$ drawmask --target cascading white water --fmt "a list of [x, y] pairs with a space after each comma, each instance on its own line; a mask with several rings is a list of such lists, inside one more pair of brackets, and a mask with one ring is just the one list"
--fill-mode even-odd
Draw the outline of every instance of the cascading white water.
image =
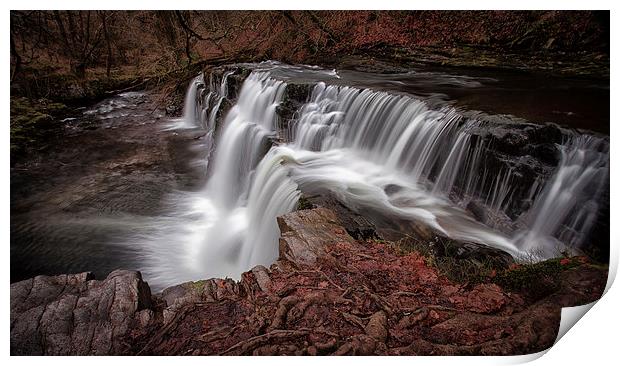
[[421, 101], [409, 97], [348, 87], [330, 86], [320, 83], [314, 89], [310, 101], [302, 108], [298, 121], [292, 125], [288, 135], [294, 137], [287, 149], [281, 149], [287, 160], [296, 162], [291, 169], [292, 177], [304, 191], [330, 191], [346, 204], [358, 210], [370, 209], [390, 215], [420, 221], [447, 235], [457, 239], [480, 242], [498, 247], [514, 254], [518, 252], [507, 237], [477, 222], [443, 196], [430, 194], [432, 187], [429, 176], [436, 165], [447, 167], [440, 176], [444, 191], [450, 191], [454, 178], [446, 177], [457, 173], [462, 160], [455, 155], [462, 155], [466, 147], [458, 143], [459, 138], [466, 139], [457, 133], [461, 117], [452, 109], [431, 110]]
[[201, 113], [201, 104], [197, 99], [202, 88], [204, 88], [204, 76], [202, 73], [190, 81], [185, 97], [184, 103], [183, 114], [181, 118], [174, 120], [179, 123], [173, 126], [176, 128], [195, 128], [199, 123], [199, 117]]
[[212, 173], [205, 188], [198, 192], [180, 192], [172, 199], [175, 209], [169, 216], [159, 218], [152, 233], [145, 240], [148, 251], [145, 272], [156, 288], [164, 284], [213, 277], [237, 277], [244, 271], [258, 264], [269, 265], [277, 256], [277, 239], [280, 233], [276, 223], [276, 217], [291, 211], [295, 207], [300, 194], [295, 183], [288, 178], [288, 169], [281, 164], [281, 158], [272, 154], [263, 157], [270, 146], [269, 139], [274, 136], [277, 123], [276, 109], [285, 87], [284, 83], [268, 77], [266, 73], [254, 72], [248, 76], [241, 89], [237, 103], [226, 116], [216, 150], [210, 161]]
[[[511, 232], [500, 233], [471, 219], [448, 198], [460, 181], [461, 198], [478, 196], [492, 210], [498, 212], [506, 210], [514, 195], [512, 180], [514, 172], [509, 168], [492, 175], [481, 164], [485, 147], [484, 142], [471, 140], [470, 130], [481, 127], [477, 120], [465, 120], [453, 109], [444, 107], [438, 110], [430, 110], [423, 101], [406, 96], [319, 83], [314, 88], [309, 102], [301, 108], [299, 119], [291, 125], [287, 135], [292, 139], [287, 152], [289, 160], [296, 161], [292, 176], [305, 191], [321, 189], [335, 193], [346, 205], [362, 210], [370, 208], [385, 213], [420, 221], [451, 237], [495, 246], [517, 255], [534, 250], [542, 258], [559, 254], [556, 248], [558, 242], [575, 247], [580, 246], [597, 216], [596, 200], [604, 189], [609, 158], [604, 141], [591, 136], [579, 136], [561, 146], [563, 156], [557, 171], [539, 195], [541, 183], [537, 178], [530, 189], [530, 199], [536, 197], [525, 228], [514, 237]], [[584, 187], [591, 187], [589, 194]]]
[[608, 147], [602, 139], [586, 135], [577, 135], [572, 137], [560, 147], [561, 151], [561, 159], [558, 167], [554, 175], [549, 181], [527, 215], [528, 229], [518, 233], [515, 238], [516, 242], [525, 250], [533, 249], [540, 251], [542, 256], [549, 256], [554, 254], [568, 246], [579, 246], [582, 242], [597, 218], [598, 212], [598, 200], [605, 188], [605, 183], [608, 178], [609, 170], [609, 156]]
[[281, 98], [285, 87], [285, 83], [270, 78], [264, 73], [253, 73], [248, 78], [241, 89], [238, 101], [225, 118], [222, 136], [215, 154], [213, 163], [216, 170], [207, 185], [207, 194], [214, 196], [219, 207], [230, 209], [246, 199], [252, 172], [268, 148], [268, 137], [274, 136], [276, 123], [276, 107]]
[[[597, 217], [597, 198], [605, 188], [605, 180], [609, 172], [608, 146], [592, 136], [577, 136], [561, 146], [562, 159], [552, 178], [547, 181], [538, 176], [526, 192], [533, 204], [530, 210], [522, 215], [524, 224], [518, 234], [493, 228], [474, 219], [463, 207], [474, 198], [496, 212], [505, 210], [515, 195], [511, 167], [492, 173], [483, 162], [489, 146], [484, 140], [473, 138], [472, 131], [485, 127], [480, 120], [465, 118], [452, 107], [431, 108], [423, 101], [410, 96], [319, 82], [314, 86], [309, 101], [299, 109], [285, 132], [288, 143], [271, 146], [279, 125], [276, 111], [287, 85], [268, 71], [255, 70], [244, 81], [236, 103], [224, 118], [214, 154], [209, 155], [211, 173], [204, 189], [198, 192], [181, 192], [173, 199], [175, 212], [155, 223], [149, 240], [146, 273], [154, 285], [213, 277], [235, 276], [257, 264], [269, 265], [277, 256], [278, 229], [275, 218], [294, 209], [301, 190], [307, 193], [331, 192], [350, 208], [362, 212], [369, 209], [387, 216], [408, 219], [426, 224], [438, 232], [459, 240], [478, 242], [502, 249], [516, 256], [541, 248], [540, 258], [556, 255], [550, 248], [559, 242], [574, 246], [580, 245]], [[227, 71], [218, 87], [212, 81], [206, 96], [203, 76], [193, 79], [188, 90], [183, 123], [207, 129], [209, 136], [213, 136], [219, 107], [227, 94], [227, 79], [234, 71]], [[319, 74], [321, 78], [337, 76]]]
[[[215, 122], [216, 118], [221, 106], [222, 101], [227, 97], [228, 91], [228, 86], [227, 82], [230, 75], [234, 74], [234, 70], [231, 70], [224, 73], [222, 79], [219, 89], [209, 92], [207, 101], [208, 99], [209, 101], [213, 94], [217, 94], [218, 98], [213, 108], [208, 112], [208, 116], [207, 123], [205, 127], [208, 129], [215, 129]], [[204, 109], [205, 114], [207, 114], [207, 109]], [[204, 104], [208, 106], [208, 101]]]

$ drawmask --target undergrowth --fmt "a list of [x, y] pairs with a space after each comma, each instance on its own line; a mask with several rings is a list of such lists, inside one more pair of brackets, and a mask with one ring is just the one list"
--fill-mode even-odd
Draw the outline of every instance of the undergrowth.
[[493, 258], [482, 256], [476, 259], [455, 257], [455, 243], [437, 238], [431, 242], [425, 241], [408, 236], [397, 241], [376, 240], [391, 246], [401, 255], [416, 252], [423, 256], [427, 265], [436, 269], [438, 273], [453, 282], [469, 285], [474, 285], [480, 283], [495, 283], [506, 291], [522, 293], [532, 300], [537, 300], [558, 290], [561, 283], [561, 274], [565, 271], [581, 266], [585, 264], [597, 267], [586, 256], [572, 256], [567, 252], [559, 253], [558, 257], [541, 261], [539, 253], [532, 252], [525, 256], [518, 258], [518, 262], [502, 263]]
[[11, 153], [23, 152], [27, 146], [35, 143], [41, 138], [50, 130], [57, 127], [56, 118], [67, 111], [65, 104], [53, 102], [47, 99], [32, 100], [24, 97], [12, 97], [10, 100], [10, 145]]

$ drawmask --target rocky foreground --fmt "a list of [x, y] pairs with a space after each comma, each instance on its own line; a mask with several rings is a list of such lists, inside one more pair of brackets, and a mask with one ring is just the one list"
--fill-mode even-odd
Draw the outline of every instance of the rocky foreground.
[[580, 259], [559, 260], [559, 276], [546, 292], [533, 294], [527, 283], [518, 291], [509, 291], [492, 282], [472, 284], [451, 282], [418, 253], [401, 254], [392, 246], [374, 241], [355, 240], [346, 231], [333, 211], [323, 208], [297, 211], [279, 218], [281, 232], [279, 260], [268, 269], [258, 266], [243, 274], [241, 280], [217, 279], [186, 283], [165, 289], [162, 293], [153, 295], [139, 272], [119, 270], [112, 272], [105, 280], [95, 280], [90, 273], [55, 276], [41, 276], [11, 284], [11, 355], [380, 355], [508, 355], [538, 352], [552, 345], [558, 332], [561, 307], [580, 305], [599, 299], [606, 283], [607, 270]]

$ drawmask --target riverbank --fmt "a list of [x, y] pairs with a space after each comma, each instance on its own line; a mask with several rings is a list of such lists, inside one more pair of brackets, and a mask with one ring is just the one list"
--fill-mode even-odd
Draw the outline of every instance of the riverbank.
[[[550, 92], [544, 88], [555, 83], [564, 84], [570, 88], [588, 84], [597, 85], [609, 84], [609, 56], [603, 53], [529, 52], [518, 52], [483, 46], [457, 45], [451, 48], [441, 47], [419, 47], [412, 49], [387, 46], [376, 46], [337, 56], [310, 57], [303, 62], [319, 66], [339, 69], [390, 74], [406, 73], [412, 70], [432, 70], [490, 76], [498, 74], [502, 78], [513, 79], [516, 86], [521, 79], [538, 80], [539, 85], [531, 85], [529, 92], [536, 95], [522, 98], [495, 97], [491, 107], [488, 101], [494, 94], [501, 95], [503, 91], [495, 89], [488, 95], [469, 98], [465, 104], [468, 108], [493, 109], [495, 113], [516, 113], [529, 120], [541, 122], [552, 120], [609, 134], [609, 110], [604, 108], [588, 108], [583, 110], [563, 112], [555, 110], [541, 114], [537, 107], [527, 107], [535, 97], [549, 105], [570, 104], [572, 93], [567, 93], [561, 101], [547, 97]], [[39, 149], [50, 131], [58, 130], [60, 120], [73, 117], [71, 110], [78, 106], [95, 102], [124, 91], [139, 90], [155, 90], [159, 106], [172, 115], [178, 116], [181, 112], [186, 83], [199, 72], [224, 64], [230, 60], [226, 58], [215, 58], [196, 62], [188, 67], [152, 75], [130, 67], [118, 69], [110, 78], [101, 70], [93, 70], [86, 79], [79, 79], [71, 74], [55, 71], [25, 70], [23, 75], [11, 85], [11, 152], [13, 161], [24, 155], [28, 149]], [[597, 105], [601, 98], [609, 98], [609, 91], [598, 87], [580, 97], [592, 101], [588, 103], [572, 103], [576, 105]], [[238, 61], [258, 62], [266, 59], [251, 57], [240, 57]], [[588, 122], [573, 122], [588, 115]]]
[[[243, 274], [238, 282], [228, 279], [212, 279], [173, 286], [153, 296], [138, 272], [114, 271], [105, 280], [97, 281], [89, 274], [50, 277], [40, 276], [11, 285], [11, 353], [61, 355], [77, 354], [199, 355], [511, 355], [539, 352], [551, 346], [556, 338], [562, 307], [581, 305], [599, 299], [605, 286], [608, 269], [588, 263], [585, 258], [565, 258], [537, 264], [499, 268], [482, 283], [461, 283], [450, 281], [419, 253], [402, 251], [390, 244], [351, 238], [332, 211], [322, 208], [292, 212], [278, 219], [281, 231], [279, 260], [268, 269], [260, 265]], [[530, 286], [535, 277], [538, 286]]]
[[165, 196], [176, 189], [190, 189], [200, 184], [204, 172], [190, 163], [197, 155], [186, 147], [201, 135], [177, 133], [164, 130], [169, 123], [164, 106], [160, 105], [155, 94], [141, 92], [126, 92], [86, 107], [70, 108], [67, 114], [54, 120], [55, 127], [45, 133], [36, 148], [31, 145], [25, 154], [12, 158], [11, 179], [11, 282], [38, 275], [90, 271], [102, 278], [119, 267], [136, 268], [141, 248], [122, 245], [124, 238], [144, 222], [149, 215], [162, 214]]

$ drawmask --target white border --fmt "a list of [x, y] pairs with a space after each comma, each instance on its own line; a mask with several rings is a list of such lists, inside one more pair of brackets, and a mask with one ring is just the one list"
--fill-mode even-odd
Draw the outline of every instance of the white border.
[[[618, 27], [614, 24], [617, 2], [593, 0], [585, 1], [570, 0], [542, 2], [538, 0], [504, 1], [485, 1], [479, 0], [457, 1], [375, 1], [366, 0], [346, 1], [320, 0], [308, 1], [274, 0], [258, 2], [230, 0], [216, 2], [180, 0], [156, 3], [145, 0], [123, 1], [119, 0], [97, 1], [72, 0], [60, 1], [44, 1], [22, 0], [18, 2], [4, 2], [6, 9], [1, 15], [4, 32], [2, 51], [6, 63], [9, 59], [9, 9], [123, 9], [127, 10], [154, 9], [248, 9], [262, 10], [275, 9], [404, 9], [431, 10], [454, 9], [542, 10], [611, 9], [612, 65], [616, 60], [616, 51], [618, 44]], [[505, 357], [386, 357], [330, 358], [328, 363], [349, 363], [374, 364], [380, 362], [411, 365], [412, 362], [424, 364], [440, 365], [444, 364], [481, 365], [513, 364], [527, 362], [537, 359], [537, 364], [545, 365], [560, 364], [608, 364], [617, 358], [620, 294], [617, 286], [610, 288], [617, 272], [620, 229], [618, 225], [611, 225], [611, 253], [610, 274], [606, 293], [578, 323], [548, 351], [533, 355]], [[12, 363], [78, 365], [82, 366], [86, 362], [93, 365], [107, 365], [111, 362], [124, 362], [133, 364], [166, 365], [179, 362], [202, 365], [206, 362], [233, 364], [248, 362], [273, 365], [288, 365], [292, 362], [303, 364], [323, 362], [321, 358], [298, 357], [293, 360], [286, 357], [259, 357], [249, 358], [239, 357], [215, 358], [193, 357], [180, 359], [175, 357], [124, 357], [120, 358], [98, 357], [81, 358], [75, 357], [48, 357], [44, 359], [31, 357], [9, 357], [9, 254], [10, 189], [9, 184], [9, 74], [7, 66], [2, 74], [4, 123], [1, 161], [3, 194], [1, 200], [3, 229], [0, 233], [5, 252], [2, 257], [3, 279], [6, 287], [2, 290], [2, 349], [5, 360]], [[617, 209], [618, 205], [618, 175], [612, 163], [611, 178], [611, 223], [618, 223]], [[613, 141], [618, 132], [618, 103], [611, 103], [610, 136]], [[570, 324], [580, 317], [574, 315], [591, 306], [585, 306], [563, 311], [563, 322], [567, 321], [566, 313], [572, 313]], [[611, 72], [611, 100], [617, 100], [618, 77]], [[611, 162], [619, 161], [615, 140], [611, 145]]]

